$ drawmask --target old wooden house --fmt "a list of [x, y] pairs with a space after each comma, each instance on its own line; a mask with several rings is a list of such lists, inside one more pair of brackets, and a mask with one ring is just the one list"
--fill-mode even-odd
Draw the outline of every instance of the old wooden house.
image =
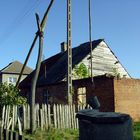
[[[61, 43], [61, 52], [47, 59], [42, 62], [38, 80], [37, 82], [36, 101], [36, 102], [41, 103], [67, 103], [67, 84], [66, 80], [67, 72], [67, 47], [66, 43]], [[73, 102], [76, 103], [85, 103], [89, 94], [87, 89], [88, 88], [83, 85], [79, 86], [81, 81], [83, 81], [79, 79], [87, 78], [87, 80], [89, 84], [89, 88], [92, 89], [92, 86], [90, 81], [91, 63], [90, 51], [89, 42], [86, 42], [72, 49], [72, 57], [73, 79], [73, 91], [74, 93], [73, 98]], [[92, 57], [93, 67], [92, 69], [94, 77], [100, 77], [102, 75], [117, 77], [122, 78], [130, 78], [130, 76], [126, 70], [106, 43], [103, 39], [99, 39], [92, 42], [92, 51], [93, 59]], [[30, 88], [32, 77], [34, 73], [34, 70], [30, 75], [23, 80], [20, 85], [21, 93], [23, 95], [29, 99], [30, 93]], [[82, 64], [86, 70], [87, 75], [86, 73], [85, 77], [78, 74], [76, 71], [79, 67]]]

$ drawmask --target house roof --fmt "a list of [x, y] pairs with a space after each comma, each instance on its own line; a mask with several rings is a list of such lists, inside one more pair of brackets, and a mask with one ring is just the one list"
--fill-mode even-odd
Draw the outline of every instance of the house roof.
[[[45, 84], [50, 84], [54, 83], [59, 82], [65, 78], [67, 74], [67, 52], [61, 52], [43, 61], [41, 65], [41, 69], [39, 74], [38, 83], [37, 81], [38, 86], [47, 85]], [[72, 68], [73, 68], [87, 56], [90, 52], [90, 46], [89, 48], [90, 43], [88, 42], [87, 42], [77, 46], [79, 47], [72, 48]], [[30, 86], [31, 81], [34, 71], [30, 74], [30, 75], [25, 78], [20, 84], [20, 88]], [[99, 39], [92, 42], [92, 49], [94, 49], [99, 43], [103, 41], [103, 39]]]
[[[19, 74], [21, 71], [23, 64], [17, 61], [15, 61], [8, 64], [8, 65], [1, 70], [0, 69], [0, 73], [4, 73], [13, 74]], [[32, 69], [27, 66], [26, 66], [24, 71], [23, 74], [30, 74], [32, 71]]]

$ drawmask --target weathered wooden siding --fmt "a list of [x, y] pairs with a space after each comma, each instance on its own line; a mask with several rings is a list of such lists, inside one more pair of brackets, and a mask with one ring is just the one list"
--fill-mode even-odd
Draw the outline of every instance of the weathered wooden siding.
[[[118, 60], [117, 58], [107, 45], [106, 43], [102, 41], [93, 51], [92, 53], [93, 55], [93, 75], [95, 76], [107, 74], [113, 74], [111, 75], [119, 74], [121, 78], [122, 77], [125, 77], [130, 78], [130, 76]], [[90, 60], [90, 55], [91, 54], [87, 55], [87, 57], [83, 59], [81, 63], [84, 63], [87, 67], [89, 70], [90, 73], [91, 69], [90, 64], [91, 58]]]

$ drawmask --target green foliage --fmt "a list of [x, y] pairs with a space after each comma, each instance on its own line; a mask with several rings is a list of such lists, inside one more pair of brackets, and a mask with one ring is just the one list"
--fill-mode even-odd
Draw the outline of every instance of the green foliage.
[[3, 107], [5, 105], [21, 105], [25, 103], [26, 103], [26, 99], [20, 96], [19, 95], [19, 89], [17, 89], [14, 85], [10, 84], [9, 85], [6, 83], [1, 83], [0, 86], [0, 107]]
[[119, 71], [115, 68], [113, 68], [113, 76], [119, 78], [120, 78], [120, 73], [117, 72]]
[[84, 63], [80, 63], [82, 64], [76, 66], [74, 69], [74, 77], [75, 77], [78, 78], [76, 77], [81, 78], [85, 78], [89, 77], [89, 73], [87, 68], [85, 64]]

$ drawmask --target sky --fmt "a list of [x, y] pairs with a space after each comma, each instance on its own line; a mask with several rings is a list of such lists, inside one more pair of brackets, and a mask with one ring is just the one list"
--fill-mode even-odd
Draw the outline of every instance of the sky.
[[[140, 0], [91, 0], [92, 18], [92, 40], [100, 39], [104, 39], [105, 41], [112, 50], [122, 64], [127, 70], [130, 75], [134, 78], [140, 78], [140, 14]], [[37, 30], [37, 26], [35, 16], [36, 11], [39, 15], [41, 20], [45, 11], [49, 4], [50, 0], [0, 0], [0, 70], [11, 62], [17, 60], [24, 63], [26, 57], [35, 35]], [[60, 43], [66, 41], [66, 0], [55, 0], [55, 1], [50, 11], [48, 16], [47, 23], [44, 35], [44, 46], [43, 55], [45, 59], [55, 54], [60, 52]], [[75, 47], [89, 40], [88, 33], [88, 0], [72, 0], [72, 47]], [[34, 68], [36, 63], [38, 48], [38, 42], [37, 42], [29, 61], [28, 64], [29, 67]]]

